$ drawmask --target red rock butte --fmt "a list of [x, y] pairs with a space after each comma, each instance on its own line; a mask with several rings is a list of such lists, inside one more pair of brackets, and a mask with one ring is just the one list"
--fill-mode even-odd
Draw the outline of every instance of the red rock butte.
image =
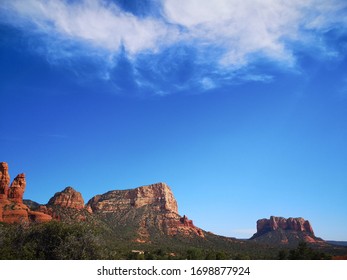
[[257, 221], [257, 231], [251, 238], [252, 240], [259, 241], [267, 243], [278, 242], [282, 244], [293, 244], [302, 241], [310, 243], [320, 243], [324, 240], [315, 236], [311, 225], [309, 221], [302, 218], [287, 218], [271, 216], [270, 219], [261, 219]]
[[25, 174], [24, 173], [17, 175], [13, 181], [10, 186], [10, 178], [8, 170], [8, 166], [6, 162], [1, 162], [0, 165], [0, 222], [10, 223], [31, 222], [46, 222], [51, 220], [53, 218], [51, 216], [40, 212], [30, 210], [23, 202], [23, 196], [26, 186]]
[[291, 230], [301, 232], [306, 232], [306, 233], [314, 235], [314, 233], [311, 225], [309, 221], [302, 218], [301, 217], [297, 218], [291, 218], [285, 219], [287, 218], [271, 216], [270, 219], [261, 219], [257, 221], [257, 231], [258, 233], [266, 231], [273, 231], [278, 229], [287, 230]]

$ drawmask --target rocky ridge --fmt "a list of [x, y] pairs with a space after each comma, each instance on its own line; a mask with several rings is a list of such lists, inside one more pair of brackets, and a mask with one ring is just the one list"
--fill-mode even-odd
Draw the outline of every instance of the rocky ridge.
[[10, 179], [7, 163], [0, 163], [0, 164], [0, 222], [10, 223], [29, 222], [44, 222], [52, 220], [69, 221], [82, 221], [96, 217], [109, 224], [114, 227], [125, 232], [130, 224], [135, 230], [136, 234], [133, 239], [138, 242], [150, 242], [151, 236], [153, 232], [172, 236], [179, 235], [204, 237], [203, 231], [195, 226], [192, 221], [185, 216], [181, 217], [178, 213], [178, 206], [170, 187], [164, 183], [158, 183], [127, 190], [116, 190], [95, 196], [85, 205], [82, 195], [71, 187], [67, 187], [62, 191], [56, 193], [44, 206], [26, 199], [27, 206], [23, 201], [23, 195], [26, 187], [25, 174], [19, 174], [9, 187]]

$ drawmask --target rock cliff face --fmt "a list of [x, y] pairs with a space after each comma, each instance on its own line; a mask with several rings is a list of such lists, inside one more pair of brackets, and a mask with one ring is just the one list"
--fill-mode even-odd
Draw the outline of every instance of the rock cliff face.
[[52, 217], [43, 213], [35, 211], [30, 210], [23, 202], [23, 195], [25, 190], [26, 184], [25, 175], [24, 173], [17, 175], [11, 185], [9, 186], [10, 181], [10, 177], [8, 171], [8, 167], [7, 163], [1, 162], [0, 165], [0, 222], [10, 223], [29, 222], [44, 222], [48, 221], [52, 219]]
[[271, 216], [270, 219], [261, 219], [257, 221], [257, 232], [253, 235], [251, 239], [261, 241], [265, 241], [266, 243], [279, 242], [284, 244], [302, 241], [313, 243], [313, 242], [317, 242], [321, 239], [315, 237], [314, 232], [311, 225], [309, 221], [302, 218], [287, 218]]
[[80, 192], [78, 192], [71, 187], [66, 187], [63, 191], [59, 192], [56, 193], [49, 201], [47, 205], [48, 206], [60, 206], [65, 208], [82, 209], [84, 208], [84, 201], [82, 196]]
[[151, 184], [153, 185], [139, 187], [134, 189], [126, 190], [116, 190], [108, 192], [102, 195], [98, 195], [93, 197], [86, 205], [94, 212], [104, 212], [102, 213], [120, 211], [126, 210], [130, 208], [139, 208], [146, 205], [151, 205], [155, 206], [156, 210], [162, 210], [176, 213], [178, 212], [177, 203], [174, 197], [170, 188], [164, 183]]
[[178, 213], [177, 203], [169, 186], [164, 183], [151, 184], [153, 185], [144, 186], [129, 190], [117, 190], [108, 192], [104, 194], [93, 197], [87, 204], [87, 208], [93, 213], [107, 217], [115, 223], [119, 228], [131, 224], [135, 226], [138, 235], [135, 241], [142, 242], [147, 242], [150, 240], [151, 232], [155, 232], [172, 236], [176, 235], [193, 236], [198, 236], [203, 237], [204, 235], [202, 230], [194, 226], [193, 222], [187, 219], [187, 217], [181, 217]]

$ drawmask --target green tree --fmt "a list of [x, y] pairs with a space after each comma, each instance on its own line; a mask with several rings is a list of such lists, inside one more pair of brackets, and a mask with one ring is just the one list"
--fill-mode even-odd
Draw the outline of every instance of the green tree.
[[322, 252], [320, 252], [311, 248], [304, 242], [300, 242], [297, 248], [289, 251], [289, 255], [288, 259], [293, 260], [314, 260], [329, 259], [329, 256]]
[[189, 260], [197, 260], [204, 259], [203, 256], [202, 250], [197, 248], [191, 248], [186, 251], [186, 258]]

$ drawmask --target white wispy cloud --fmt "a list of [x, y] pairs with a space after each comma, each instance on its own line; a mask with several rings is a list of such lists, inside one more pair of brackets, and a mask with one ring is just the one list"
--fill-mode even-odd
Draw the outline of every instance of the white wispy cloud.
[[263, 82], [265, 82], [267, 83], [272, 81], [273, 80], [273, 76], [265, 74], [247, 74], [241, 77], [241, 79], [245, 81]]
[[[166, 16], [172, 22], [184, 26], [186, 31], [187, 39], [194, 40], [201, 45], [212, 44], [220, 46], [224, 51], [223, 55], [219, 58], [219, 62], [225, 66], [232, 65], [236, 67], [241, 67], [247, 64], [249, 60], [248, 56], [261, 53], [274, 59], [286, 60], [289, 64], [292, 60], [292, 56], [290, 52], [281, 41], [284, 35], [288, 37], [294, 35], [295, 31], [293, 27], [290, 23], [295, 23], [299, 17], [296, 11], [285, 6], [281, 7], [278, 3], [268, 3], [268, 1], [227, 1], [221, 0], [205, 2], [202, 6], [201, 1], [193, 0], [187, 1], [179, 0], [177, 1], [165, 0], [164, 4]], [[286, 16], [281, 15], [286, 11], [288, 12]]]
[[8, 20], [17, 25], [31, 24], [35, 31], [52, 35], [53, 36], [62, 36], [66, 39], [74, 40], [113, 52], [117, 52], [121, 47], [125, 47], [128, 53], [134, 54], [148, 50], [155, 52], [161, 44], [165, 44], [175, 35], [169, 27], [161, 21], [151, 18], [139, 18], [132, 14], [123, 11], [117, 6], [110, 2], [98, 0], [70, 1], [42, 0], [4, 0], [2, 8], [7, 13], [9, 13]]
[[[98, 64], [102, 64], [99, 76], [111, 81], [110, 71], [117, 66], [117, 56], [126, 54], [128, 61], [133, 64], [133, 75], [139, 88], [144, 85], [151, 89], [154, 83], [172, 83], [174, 88], [184, 87], [184, 83], [194, 82], [196, 86], [206, 90], [217, 88], [221, 81], [226, 81], [227, 72], [230, 80], [234, 77], [246, 81], [272, 82], [273, 76], [267, 73], [248, 73], [240, 78], [234, 73], [262, 60], [266, 60], [286, 68], [295, 68], [297, 63], [296, 49], [313, 49], [326, 55], [335, 57], [341, 54], [332, 47], [327, 47], [323, 39], [325, 33], [333, 29], [347, 30], [347, 2], [342, 0], [321, 1], [317, 0], [294, 0], [290, 1], [280, 0], [216, 0], [212, 1], [192, 0], [157, 0], [158, 11], [155, 15], [139, 16], [123, 10], [113, 2], [105, 0], [58, 1], [54, 0], [2, 0], [0, 7], [0, 22], [13, 25], [29, 34], [39, 34], [45, 47], [37, 47], [49, 60], [72, 59], [76, 56], [96, 60]], [[191, 73], [181, 73], [189, 63], [194, 65], [188, 65]], [[177, 46], [185, 46], [177, 52], [169, 51]], [[159, 87], [156, 92], [163, 92]]]
[[346, 18], [342, 11], [346, 12], [347, 3], [343, 1], [324, 1], [330, 3], [320, 3], [323, 1], [309, 0], [304, 1], [300, 0], [285, 1], [281, 0], [245, 0], [241, 1], [232, 0], [201, 1], [197, 0], [164, 0], [164, 8], [165, 14], [169, 21], [184, 27], [186, 37], [203, 45], [218, 45], [225, 50], [218, 61], [223, 65], [228, 66], [243, 67], [259, 56], [268, 58], [274, 61], [280, 62], [290, 66], [295, 63], [295, 57], [293, 53], [293, 43], [308, 44], [316, 44], [315, 40], [318, 32], [325, 32], [338, 24], [346, 27]]

